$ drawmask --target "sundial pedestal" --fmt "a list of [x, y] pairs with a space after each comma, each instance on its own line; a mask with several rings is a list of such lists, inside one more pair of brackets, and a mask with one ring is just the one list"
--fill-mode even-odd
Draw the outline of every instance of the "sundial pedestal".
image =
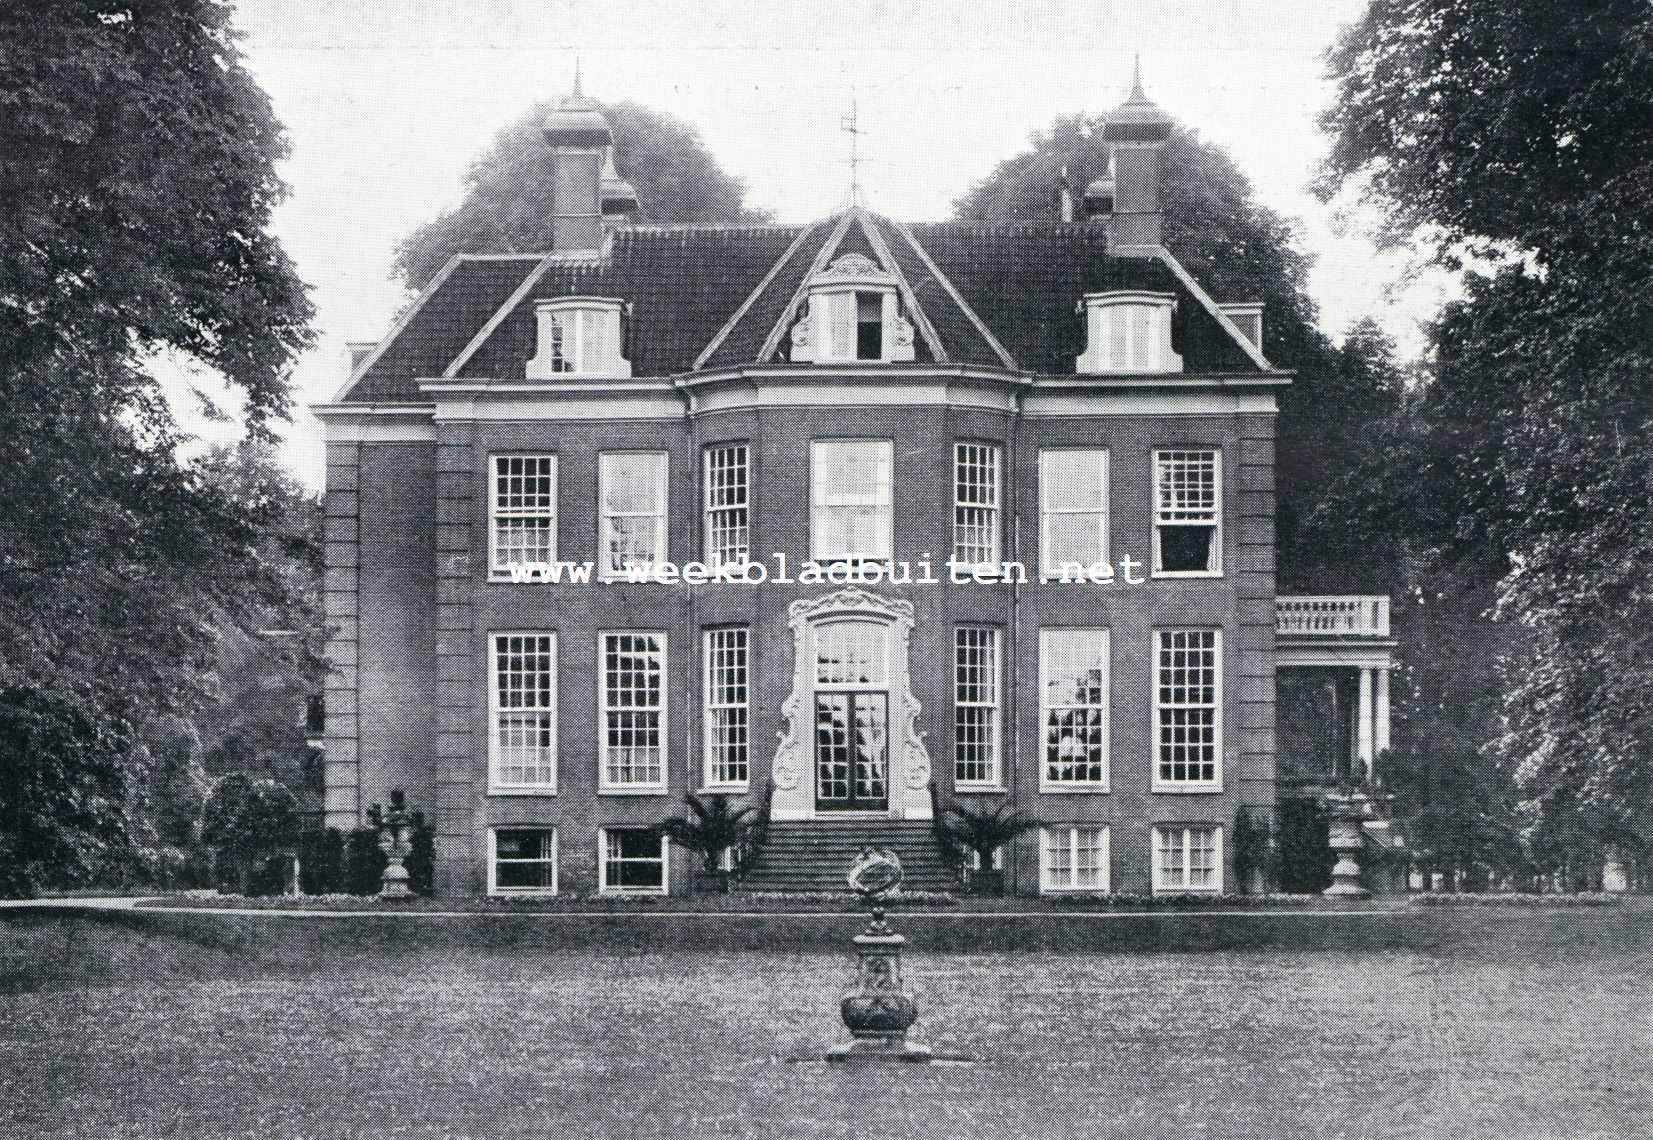
[[870, 848], [859, 856], [849, 872], [849, 883], [866, 901], [872, 914], [865, 930], [854, 938], [857, 955], [857, 974], [841, 996], [840, 1013], [853, 1038], [849, 1045], [828, 1051], [824, 1059], [830, 1063], [868, 1063], [875, 1062], [928, 1063], [934, 1058], [930, 1049], [908, 1041], [906, 1035], [918, 1016], [917, 1004], [904, 987], [900, 962], [906, 939], [893, 931], [885, 920], [884, 895], [900, 885], [902, 874], [899, 860], [892, 852]]
[[901, 976], [901, 954], [906, 938], [888, 929], [881, 907], [875, 906], [867, 931], [853, 938], [859, 959], [856, 977], [843, 993], [840, 1003], [841, 1017], [854, 1038], [850, 1045], [829, 1051], [825, 1060], [834, 1063], [884, 1062], [927, 1063], [933, 1059], [930, 1049], [907, 1041], [906, 1033], [919, 1016], [915, 1000], [906, 991]]

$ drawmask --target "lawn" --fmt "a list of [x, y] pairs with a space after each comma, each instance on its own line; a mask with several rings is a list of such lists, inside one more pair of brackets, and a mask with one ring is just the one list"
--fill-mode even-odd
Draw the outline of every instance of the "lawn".
[[[914, 951], [908, 967], [927, 1044], [981, 1054], [976, 1066], [844, 1071], [786, 1060], [837, 1042], [836, 992], [848, 975], [848, 919], [323, 918], [0, 911], [0, 1136], [1133, 1136], [1626, 1136], [1646, 1128], [1653, 1099], [1653, 911], [1631, 907], [1559, 913], [1428, 912], [1362, 916], [1093, 918], [1056, 953], [1014, 948], [1041, 942], [1032, 926], [1006, 926], [979, 951]], [[924, 943], [958, 941], [937, 929], [979, 930], [969, 918], [907, 916]], [[1180, 950], [1185, 928], [1226, 949]]]

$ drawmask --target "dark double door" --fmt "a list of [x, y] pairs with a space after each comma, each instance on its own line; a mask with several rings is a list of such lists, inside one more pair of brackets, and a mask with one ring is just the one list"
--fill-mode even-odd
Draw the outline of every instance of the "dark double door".
[[818, 810], [880, 811], [888, 808], [888, 693], [884, 691], [834, 691], [815, 694], [816, 755], [816, 801]]

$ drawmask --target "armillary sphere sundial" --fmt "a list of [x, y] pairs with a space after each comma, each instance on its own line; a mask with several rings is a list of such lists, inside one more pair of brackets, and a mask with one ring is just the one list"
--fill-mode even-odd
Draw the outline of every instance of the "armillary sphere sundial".
[[857, 975], [841, 996], [840, 1013], [853, 1038], [851, 1044], [826, 1053], [828, 1062], [896, 1061], [927, 1064], [934, 1058], [930, 1049], [907, 1041], [906, 1034], [918, 1017], [917, 1005], [905, 989], [901, 975], [901, 954], [905, 939], [890, 928], [885, 917], [885, 898], [900, 886], [904, 877], [898, 855], [884, 848], [867, 847], [854, 859], [847, 875], [849, 886], [866, 902], [871, 916], [865, 931], [854, 938], [858, 956]]

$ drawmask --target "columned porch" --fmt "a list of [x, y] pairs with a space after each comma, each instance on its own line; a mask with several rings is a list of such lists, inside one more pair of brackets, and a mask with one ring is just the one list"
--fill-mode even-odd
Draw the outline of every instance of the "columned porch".
[[1305, 596], [1276, 598], [1278, 720], [1281, 782], [1296, 785], [1370, 784], [1377, 757], [1390, 748], [1390, 672], [1393, 666], [1395, 642], [1390, 633], [1389, 598], [1381, 596]]

